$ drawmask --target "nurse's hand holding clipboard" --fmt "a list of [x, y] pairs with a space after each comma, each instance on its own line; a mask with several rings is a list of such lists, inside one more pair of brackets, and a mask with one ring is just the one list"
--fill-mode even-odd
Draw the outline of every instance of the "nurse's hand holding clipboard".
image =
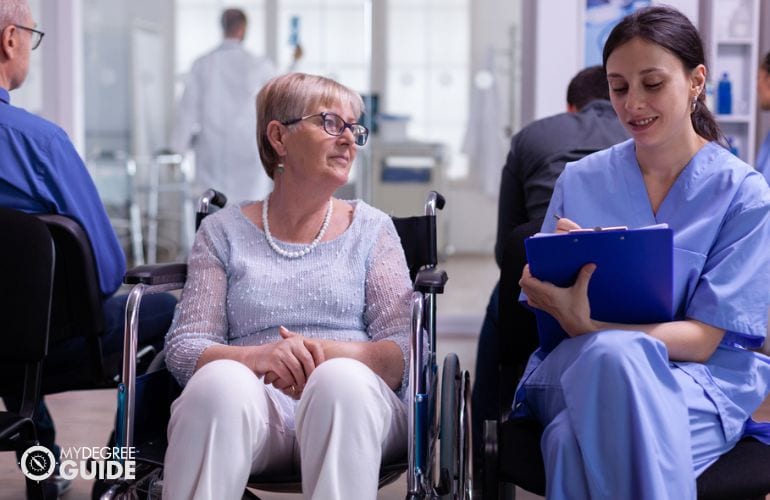
[[519, 284], [527, 296], [529, 305], [542, 310], [553, 316], [570, 337], [576, 336], [601, 330], [591, 318], [590, 305], [587, 292], [591, 276], [596, 268], [596, 264], [585, 264], [579, 273], [574, 285], [564, 288], [539, 280], [531, 275], [529, 265], [525, 266]]
[[[581, 270], [574, 285], [564, 288], [539, 280], [530, 274], [529, 264], [525, 266], [519, 284], [527, 296], [528, 300], [528, 305], [543, 310], [553, 316], [567, 333], [572, 337], [600, 330], [590, 316], [590, 305], [587, 292], [591, 276], [596, 268], [595, 264], [586, 264]], [[557, 218], [556, 233], [566, 233], [572, 230], [581, 229], [581, 227], [570, 219], [553, 215]]]

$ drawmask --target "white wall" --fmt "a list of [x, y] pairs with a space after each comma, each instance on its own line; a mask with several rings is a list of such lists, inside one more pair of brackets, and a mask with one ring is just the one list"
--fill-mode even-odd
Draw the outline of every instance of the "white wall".
[[534, 81], [534, 106], [532, 118], [537, 119], [566, 111], [566, 89], [571, 79], [583, 66], [583, 38], [584, 2], [577, 0], [566, 1], [562, 0], [525, 0], [537, 3], [532, 25], [536, 28], [534, 47], [536, 52], [534, 68], [524, 70], [525, 79], [529, 71]]
[[[471, 79], [484, 65], [488, 48], [493, 50], [496, 73], [502, 101], [507, 115], [517, 113], [517, 109], [511, 109], [510, 98], [514, 93], [511, 87], [518, 73], [512, 70], [511, 65], [516, 55], [512, 37], [515, 33], [511, 30], [519, 24], [520, 12], [520, 2], [507, 0], [474, 0], [472, 4], [471, 19]], [[446, 193], [448, 202], [446, 211], [442, 218], [448, 226], [449, 250], [453, 252], [464, 253], [492, 254], [496, 237], [497, 199], [483, 194], [478, 188], [474, 178], [465, 182], [452, 182]], [[505, 123], [510, 123], [514, 117], [509, 116]]]
[[46, 49], [42, 51], [42, 65], [43, 69], [41, 114], [46, 118], [61, 126], [67, 133], [82, 157], [84, 150], [83, 75], [83, 65], [82, 10], [81, 0], [59, 0], [55, 2], [41, 2], [40, 26], [47, 32], [43, 43]]
[[[77, 0], [83, 2], [84, 29], [77, 32], [85, 31], [84, 44], [85, 63], [84, 67], [85, 119], [87, 157], [101, 151], [120, 151], [132, 154], [137, 153], [136, 128], [140, 125], [134, 123], [137, 113], [134, 102], [142, 99], [142, 91], [134, 86], [137, 70], [135, 57], [149, 63], [156, 62], [159, 68], [165, 68], [165, 73], [153, 76], [166, 82], [173, 82], [173, 36], [174, 2], [147, 0], [135, 0], [131, 2], [104, 2], [100, 0]], [[134, 35], [139, 31], [156, 32], [162, 39], [160, 53], [146, 54], [133, 54]], [[173, 103], [173, 85], [167, 83], [165, 87], [164, 109], [155, 110], [159, 121], [154, 129], [160, 130], [158, 144], [165, 144]]]

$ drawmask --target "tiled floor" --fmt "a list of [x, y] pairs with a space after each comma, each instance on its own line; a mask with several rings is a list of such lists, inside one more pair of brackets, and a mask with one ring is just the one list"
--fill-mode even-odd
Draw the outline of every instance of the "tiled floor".
[[[443, 265], [450, 277], [446, 294], [438, 300], [439, 359], [443, 359], [445, 353], [456, 352], [460, 358], [461, 368], [474, 372], [476, 339], [490, 292], [497, 278], [497, 269], [491, 257], [468, 256], [455, 256]], [[111, 390], [73, 392], [54, 395], [46, 397], [51, 412], [57, 424], [57, 440], [63, 447], [100, 446], [106, 444], [113, 423], [115, 407], [115, 393]], [[17, 467], [12, 453], [0, 453], [0, 500], [19, 500], [24, 498], [24, 486], [23, 477]], [[407, 490], [404, 477], [381, 490], [378, 496], [379, 500], [390, 500], [403, 499]], [[67, 500], [85, 500], [90, 498], [91, 481], [75, 479], [71, 490], [63, 497]], [[260, 493], [260, 497], [266, 500], [299, 499], [298, 495]], [[770, 401], [767, 401], [757, 416], [765, 420], [770, 420]], [[521, 500], [534, 500], [542, 497], [519, 491], [516, 497]]]

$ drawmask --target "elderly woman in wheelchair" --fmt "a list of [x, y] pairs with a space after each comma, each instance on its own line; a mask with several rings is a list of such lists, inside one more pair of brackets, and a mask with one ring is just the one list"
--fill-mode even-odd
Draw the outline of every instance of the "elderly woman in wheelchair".
[[284, 473], [300, 466], [304, 496], [311, 498], [376, 498], [380, 461], [398, 458], [406, 452], [407, 433], [406, 383], [411, 284], [400, 241], [390, 217], [361, 201], [342, 201], [331, 195], [346, 182], [358, 148], [366, 143], [369, 131], [356, 121], [364, 108], [359, 94], [324, 77], [295, 73], [272, 79], [257, 95], [257, 136], [262, 164], [276, 187], [265, 200], [229, 206], [203, 220], [189, 259], [187, 281], [166, 342], [166, 365], [185, 389], [171, 408], [163, 488], [163, 498], [240, 498], [251, 473]]

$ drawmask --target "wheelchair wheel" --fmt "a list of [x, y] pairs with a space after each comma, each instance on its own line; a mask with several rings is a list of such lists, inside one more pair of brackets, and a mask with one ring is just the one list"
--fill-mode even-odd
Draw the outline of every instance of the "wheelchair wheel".
[[461, 375], [459, 361], [455, 353], [451, 353], [445, 356], [442, 373], [440, 422], [439, 485], [438, 490], [443, 494], [442, 498], [457, 498], [459, 481], [461, 475], [460, 462], [460, 433]]

